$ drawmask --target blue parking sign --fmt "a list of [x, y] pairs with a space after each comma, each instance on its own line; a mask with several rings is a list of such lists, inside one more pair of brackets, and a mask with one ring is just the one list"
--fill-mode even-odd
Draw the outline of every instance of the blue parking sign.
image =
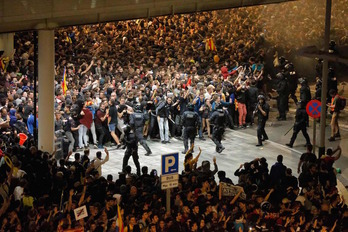
[[162, 155], [162, 165], [161, 167], [162, 171], [162, 175], [164, 175], [178, 173], [179, 163], [179, 153], [174, 153], [170, 154]]

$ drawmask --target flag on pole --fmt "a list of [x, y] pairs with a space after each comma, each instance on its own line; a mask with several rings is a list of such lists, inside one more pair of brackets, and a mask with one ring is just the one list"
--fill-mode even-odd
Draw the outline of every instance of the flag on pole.
[[118, 203], [117, 206], [117, 214], [118, 228], [118, 232], [124, 232], [124, 226], [122, 218], [120, 208]]
[[66, 75], [66, 67], [64, 67], [64, 70], [62, 80], [61, 86], [63, 91], [63, 94], [66, 95], [67, 88]]
[[208, 38], [210, 39], [206, 39], [206, 43], [205, 46], [206, 50], [215, 51], [216, 51], [216, 47], [214, 43], [212, 38]]

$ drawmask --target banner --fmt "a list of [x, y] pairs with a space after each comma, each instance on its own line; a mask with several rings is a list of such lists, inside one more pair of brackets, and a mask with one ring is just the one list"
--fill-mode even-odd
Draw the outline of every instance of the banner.
[[[223, 196], [233, 197], [238, 194], [239, 191], [243, 189], [242, 187], [233, 185], [228, 183], [222, 182], [220, 182], [221, 194]], [[246, 195], [243, 191], [240, 195], [240, 198], [244, 200], [246, 199]]]

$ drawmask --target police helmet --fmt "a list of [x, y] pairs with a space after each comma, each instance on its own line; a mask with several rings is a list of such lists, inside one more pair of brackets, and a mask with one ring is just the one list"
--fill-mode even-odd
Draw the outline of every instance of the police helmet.
[[265, 102], [265, 96], [261, 94], [259, 95], [258, 96], [258, 100], [263, 99]]
[[221, 103], [219, 104], [217, 103], [215, 107], [216, 110], [223, 109], [223, 105]]
[[294, 67], [293, 63], [289, 63], [285, 65], [285, 69], [290, 70], [292, 70]]
[[308, 83], [307, 78], [303, 77], [304, 78], [300, 78], [299, 81], [300, 84], [303, 85]]
[[142, 106], [139, 104], [138, 103], [135, 107], [135, 111], [142, 111]]
[[299, 101], [298, 104], [300, 108], [305, 108], [306, 107], [306, 103], [303, 101]]
[[194, 109], [194, 105], [190, 103], [187, 105], [187, 109], [191, 111], [195, 110]]
[[281, 79], [285, 78], [284, 77], [284, 76], [280, 71], [276, 76], [276, 78]]

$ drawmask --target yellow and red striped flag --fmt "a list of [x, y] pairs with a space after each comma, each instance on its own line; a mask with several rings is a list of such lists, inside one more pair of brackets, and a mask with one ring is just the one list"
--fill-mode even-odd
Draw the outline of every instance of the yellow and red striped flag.
[[63, 74], [61, 86], [63, 91], [63, 94], [66, 95], [67, 88], [66, 75], [66, 69], [64, 66], [64, 73]]
[[124, 232], [124, 226], [122, 218], [121, 211], [118, 203], [117, 205], [117, 214], [118, 228], [118, 232]]
[[207, 40], [206, 38], [206, 42], [205, 46], [206, 50], [215, 51], [216, 51], [216, 47], [212, 38], [208, 38]]

